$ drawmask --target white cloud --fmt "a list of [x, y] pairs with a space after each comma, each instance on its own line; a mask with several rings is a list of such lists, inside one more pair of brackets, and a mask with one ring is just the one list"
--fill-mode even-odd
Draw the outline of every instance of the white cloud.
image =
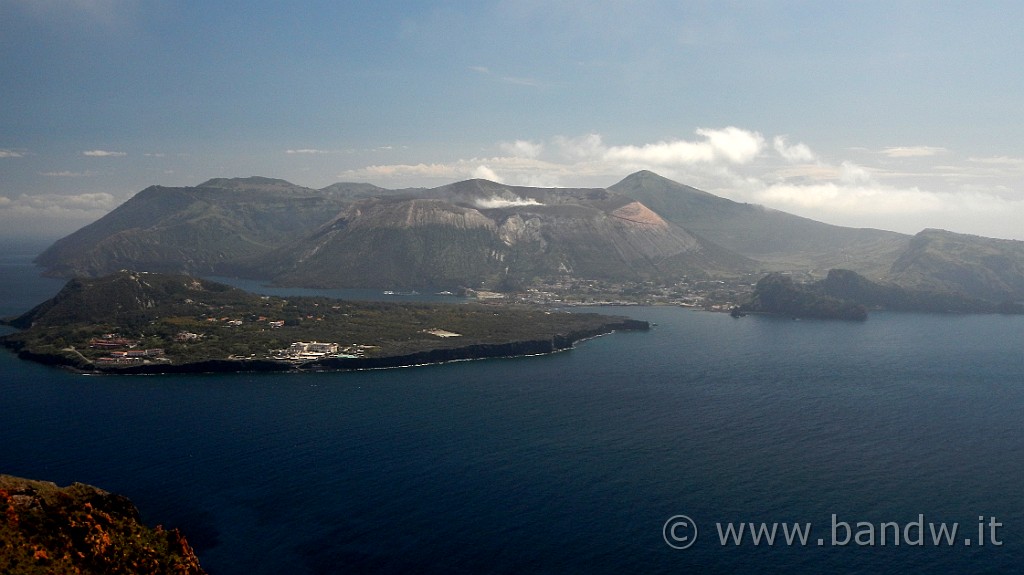
[[438, 180], [437, 185], [457, 179], [478, 177], [515, 185], [558, 187], [563, 185], [580, 186], [583, 180], [592, 181], [599, 178], [607, 186], [607, 179], [641, 169], [654, 169], [669, 177], [683, 178], [701, 184], [732, 177], [727, 167], [749, 163], [764, 149], [765, 139], [756, 132], [730, 127], [722, 129], [700, 129], [695, 132], [700, 138], [694, 141], [675, 140], [639, 145], [608, 146], [599, 133], [574, 137], [555, 136], [549, 144], [527, 140], [505, 141], [497, 145], [505, 155], [483, 158], [470, 158], [438, 163], [374, 165], [343, 172], [337, 176], [344, 179], [390, 180], [381, 185], [423, 185], [425, 180]]
[[924, 212], [941, 212], [944, 204], [938, 196], [913, 188], [902, 189], [883, 186], [867, 181], [857, 183], [840, 183], [834, 182], [806, 185], [775, 184], [764, 188], [756, 197], [763, 203], [784, 210], [790, 210], [806, 213], [808, 209], [821, 213], [841, 214], [847, 216], [912, 214], [916, 216]]
[[773, 138], [773, 147], [779, 155], [790, 162], [812, 162], [816, 160], [816, 156], [807, 145], [800, 143], [792, 145], [788, 145], [785, 136], [777, 136]]
[[46, 194], [33, 195], [23, 194], [14, 199], [6, 198], [7, 202], [0, 202], [0, 207], [4, 212], [27, 216], [42, 216], [78, 218], [87, 217], [98, 217], [108, 212], [118, 204], [118, 199], [109, 193], [101, 192], [99, 193], [85, 193], [74, 195]]
[[603, 155], [607, 149], [603, 142], [602, 136], [598, 134], [587, 134], [587, 135], [571, 138], [560, 136], [554, 137], [554, 142], [559, 149], [563, 156], [576, 160], [597, 158]]
[[[736, 201], [761, 204], [825, 222], [857, 227], [874, 227], [913, 234], [925, 227], [939, 227], [959, 232], [1024, 239], [1018, 221], [1024, 221], [1024, 192], [1019, 185], [1024, 157], [958, 158], [942, 148], [928, 147], [906, 148], [883, 156], [869, 148], [845, 149], [848, 158], [824, 158], [803, 143], [792, 144], [783, 136], [769, 137], [771, 154], [765, 137], [754, 131], [729, 126], [722, 129], [699, 129], [692, 140], [673, 139], [650, 143], [609, 145], [600, 134], [592, 133], [574, 137], [558, 136], [547, 141], [517, 140], [495, 144], [502, 154], [491, 157], [458, 159], [435, 163], [380, 165], [345, 172], [344, 179], [369, 180], [386, 187], [440, 185], [463, 179], [479, 177], [514, 185], [553, 187], [604, 187], [639, 169], [650, 169], [666, 177]], [[917, 158], [914, 170], [893, 171], [880, 157]], [[927, 160], [942, 155], [942, 166]]]
[[515, 156], [492, 156], [494, 157], [460, 159], [445, 163], [434, 163], [375, 165], [344, 171], [335, 177], [348, 181], [372, 181], [380, 185], [401, 187], [410, 186], [441, 185], [462, 179], [479, 178], [515, 185], [550, 187], [559, 187], [562, 178], [577, 178], [585, 171], [581, 164], [561, 164], [534, 158]]
[[500, 144], [501, 149], [507, 154], [517, 157], [530, 158], [537, 158], [544, 151], [544, 147], [543, 143], [534, 142], [522, 140], [517, 140], [513, 142], [504, 142]]
[[989, 157], [985, 158], [979, 157], [971, 157], [967, 160], [975, 163], [1010, 166], [1019, 167], [1024, 167], [1024, 158], [1020, 158], [1002, 156], [998, 157]]
[[9, 149], [0, 149], [0, 158], [20, 158], [24, 157], [24, 153], [17, 150]]
[[82, 155], [89, 157], [121, 157], [128, 156], [126, 152], [113, 151], [109, 151], [97, 149], [95, 150], [82, 151]]
[[773, 180], [788, 180], [797, 179], [801, 180], [824, 181], [834, 180], [840, 177], [841, 169], [835, 166], [828, 165], [821, 163], [816, 163], [812, 164], [807, 164], [787, 165], [771, 172], [767, 174]]
[[0, 197], [0, 225], [6, 232], [20, 235], [56, 238], [67, 234], [104, 216], [124, 200], [105, 192], [94, 192], [69, 195], [55, 194], [24, 194], [14, 197]]
[[344, 178], [398, 178], [419, 177], [432, 179], [441, 178], [456, 178], [467, 174], [457, 167], [438, 163], [427, 164], [420, 163], [413, 165], [406, 164], [386, 165], [374, 165], [359, 169], [345, 171], [337, 177]]
[[478, 178], [498, 182], [502, 182], [499, 177], [492, 169], [485, 165], [481, 165], [474, 169], [472, 173], [473, 178]]
[[332, 152], [326, 150], [315, 149], [309, 148], [304, 148], [302, 149], [287, 149], [284, 153], [291, 155], [307, 155], [328, 154]]
[[872, 182], [872, 176], [870, 171], [850, 161], [844, 161], [841, 165], [839, 171], [839, 180], [843, 183], [849, 185], [854, 185]]
[[678, 165], [700, 163], [711, 163], [724, 160], [730, 163], [739, 164], [747, 163], [759, 155], [765, 144], [763, 136], [756, 132], [752, 132], [734, 127], [729, 127], [719, 130], [701, 129], [696, 130], [697, 135], [705, 137], [703, 141], [692, 142], [680, 140], [635, 146], [620, 146], [608, 148], [604, 154], [605, 158], [613, 161], [660, 166]]
[[912, 146], [910, 147], [890, 147], [882, 150], [882, 154], [892, 158], [925, 157], [930, 157], [945, 153], [949, 151], [942, 147], [920, 146]]
[[93, 177], [97, 175], [97, 173], [92, 171], [77, 172], [69, 171], [51, 171], [49, 172], [41, 172], [40, 175], [48, 177], [64, 177], [68, 178], [87, 177]]

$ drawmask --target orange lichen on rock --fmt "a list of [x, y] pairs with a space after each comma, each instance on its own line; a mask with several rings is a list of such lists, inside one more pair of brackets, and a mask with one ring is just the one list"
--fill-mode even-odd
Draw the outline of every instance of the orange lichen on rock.
[[35, 481], [0, 475], [0, 507], [5, 509], [6, 521], [0, 524], [0, 562], [6, 575], [31, 575], [49, 573], [124, 575], [139, 573], [156, 574], [195, 575], [204, 573], [194, 552], [181, 533], [174, 529], [150, 529], [140, 523], [137, 509], [125, 498], [82, 484], [61, 488], [52, 483]]

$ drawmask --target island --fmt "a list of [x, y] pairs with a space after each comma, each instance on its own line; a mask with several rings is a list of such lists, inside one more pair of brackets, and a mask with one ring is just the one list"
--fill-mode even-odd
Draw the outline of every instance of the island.
[[89, 485], [77, 483], [62, 488], [53, 483], [0, 474], [0, 507], [5, 513], [0, 525], [0, 564], [7, 575], [32, 574], [75, 573], [94, 575], [140, 573], [176, 575], [201, 575], [205, 573], [188, 541], [177, 529], [151, 528], [141, 523], [138, 509], [126, 498]]
[[490, 303], [425, 304], [421, 303], [360, 302], [317, 297], [285, 298], [253, 294], [221, 283], [184, 275], [123, 271], [98, 278], [72, 278], [57, 295], [19, 316], [2, 321], [20, 330], [0, 338], [0, 343], [16, 351], [21, 358], [87, 372], [129, 374], [265, 371], [349, 370], [400, 367], [474, 359], [547, 354], [572, 348], [579, 341], [617, 331], [641, 331], [649, 329], [649, 323], [619, 316], [561, 311], [539, 306]]
[[1024, 314], [1024, 305], [1008, 299], [998, 303], [970, 297], [964, 293], [906, 288], [894, 284], [876, 282], [850, 270], [832, 269], [824, 279], [799, 284], [790, 276], [780, 273], [770, 273], [758, 281], [748, 301], [732, 309], [733, 318], [752, 313], [779, 315], [800, 318], [858, 320], [866, 320], [869, 309], [903, 312], [944, 313], [995, 313], [1011, 315]]
[[748, 313], [756, 313], [786, 316], [796, 318], [862, 320], [867, 319], [867, 309], [861, 304], [829, 296], [794, 282], [791, 277], [778, 273], [771, 273], [758, 281], [749, 302], [735, 308], [731, 312], [732, 317], [741, 317]]

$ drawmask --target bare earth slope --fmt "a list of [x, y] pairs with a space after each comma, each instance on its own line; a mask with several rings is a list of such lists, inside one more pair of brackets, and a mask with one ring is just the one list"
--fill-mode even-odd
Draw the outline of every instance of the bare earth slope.
[[851, 269], [870, 277], [878, 277], [884, 274], [910, 239], [906, 235], [875, 229], [842, 227], [823, 223], [753, 204], [738, 203], [667, 179], [648, 171], [642, 171], [631, 175], [608, 189], [614, 192], [637, 199], [665, 218], [728, 249], [764, 263], [771, 269], [815, 269], [823, 271], [833, 268]]

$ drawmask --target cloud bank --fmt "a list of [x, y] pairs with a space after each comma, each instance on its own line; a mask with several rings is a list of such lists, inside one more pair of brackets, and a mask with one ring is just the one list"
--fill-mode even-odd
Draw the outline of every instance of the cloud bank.
[[109, 151], [97, 149], [95, 150], [82, 151], [82, 155], [89, 157], [122, 157], [127, 156], [127, 152], [113, 151]]
[[497, 155], [428, 163], [376, 165], [346, 171], [338, 176], [346, 179], [367, 180], [383, 185], [439, 185], [460, 179], [483, 178], [513, 185], [553, 187], [568, 186], [607, 186], [628, 174], [646, 168], [671, 179], [740, 202], [755, 203], [831, 223], [856, 227], [875, 227], [913, 234], [927, 227], [939, 227], [960, 232], [1024, 239], [1024, 232], [1017, 222], [1024, 221], [1024, 190], [1014, 185], [1024, 174], [1024, 158], [998, 157], [956, 157], [955, 153], [941, 146], [891, 146], [879, 150], [851, 149], [847, 157], [823, 157], [804, 142], [792, 141], [785, 135], [766, 136], [758, 132], [734, 126], [719, 128], [698, 128], [690, 138], [665, 139], [658, 142], [609, 144], [602, 135], [556, 136], [546, 141], [516, 140], [496, 143]]

